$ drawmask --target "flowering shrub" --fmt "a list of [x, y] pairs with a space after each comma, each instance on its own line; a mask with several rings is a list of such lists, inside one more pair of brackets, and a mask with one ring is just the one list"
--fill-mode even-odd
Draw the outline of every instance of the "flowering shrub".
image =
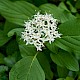
[[35, 44], [33, 45], [37, 48], [37, 52], [38, 50], [42, 51], [42, 49], [40, 48], [44, 47], [44, 43], [47, 41], [49, 41], [50, 45], [52, 41], [53, 43], [55, 39], [56, 38], [60, 37], [61, 34], [58, 33], [57, 28], [57, 19], [55, 19], [50, 15], [52, 14], [47, 14], [47, 13], [44, 15], [43, 15], [38, 12], [36, 15], [35, 14], [33, 19], [26, 22], [25, 23], [25, 29], [23, 33], [22, 31], [22, 40], [23, 38], [25, 42], [26, 40], [26, 44]]
[[80, 65], [79, 67], [80, 61], [80, 0], [0, 0], [0, 80], [79, 80], [80, 78], [80, 69], [79, 71]]

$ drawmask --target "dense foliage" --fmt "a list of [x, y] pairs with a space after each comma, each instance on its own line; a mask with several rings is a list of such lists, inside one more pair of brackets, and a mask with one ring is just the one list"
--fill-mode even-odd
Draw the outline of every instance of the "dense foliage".
[[[0, 0], [0, 80], [80, 80], [80, 73], [79, 69], [80, 59], [80, 0]], [[46, 12], [54, 15], [52, 16], [59, 20], [58, 29], [59, 27], [59, 32], [63, 34], [62, 35], [61, 38], [57, 38], [55, 41], [50, 44], [47, 42], [43, 45], [47, 46], [41, 51], [37, 51], [34, 45], [25, 45], [25, 43], [21, 38], [21, 33], [24, 29], [24, 21], [26, 21], [31, 18], [32, 18], [32, 16], [38, 12], [39, 10], [43, 15]]]

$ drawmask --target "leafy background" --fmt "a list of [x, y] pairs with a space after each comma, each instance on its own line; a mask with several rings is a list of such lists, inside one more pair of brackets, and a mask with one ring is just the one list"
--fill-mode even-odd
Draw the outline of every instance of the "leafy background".
[[[79, 69], [80, 59], [80, 0], [0, 0], [0, 80], [80, 80], [80, 73]], [[52, 16], [56, 18], [59, 20], [58, 28], [59, 26], [59, 32], [63, 34], [61, 39], [56, 39], [54, 43], [50, 44], [46, 42], [45, 45], [46, 46], [43, 50], [42, 52], [37, 52], [35, 47], [32, 45], [30, 45], [26, 46], [24, 42], [20, 39], [21, 35], [21, 33], [24, 29], [24, 21], [27, 21], [29, 18], [30, 20], [32, 16], [38, 12], [39, 10], [43, 14], [46, 12], [54, 15]]]

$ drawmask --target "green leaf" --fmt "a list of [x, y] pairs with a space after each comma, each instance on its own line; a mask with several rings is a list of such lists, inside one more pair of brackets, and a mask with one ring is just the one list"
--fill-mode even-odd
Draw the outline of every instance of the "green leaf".
[[72, 19], [74, 20], [70, 20], [60, 25], [59, 26], [59, 30], [62, 35], [63, 33], [63, 36], [79, 36], [80, 34], [80, 19]]
[[1, 52], [0, 55], [0, 64], [4, 64], [4, 56]]
[[61, 2], [58, 7], [59, 8], [64, 11], [65, 10], [69, 12], [70, 12], [64, 3], [65, 2]]
[[21, 28], [14, 28], [16, 29], [12, 29], [12, 30], [8, 32], [8, 37], [10, 37], [14, 35], [15, 33], [19, 36], [21, 37], [21, 32], [25, 29]]
[[59, 79], [55, 79], [58, 80], [66, 80], [63, 78], [57, 78]]
[[53, 61], [54, 62], [58, 65], [62, 67], [65, 67], [70, 70], [74, 71], [78, 71], [79, 69], [79, 65], [77, 59], [71, 54], [65, 51], [62, 50], [57, 53], [59, 54], [51, 54], [51, 57]]
[[54, 53], [57, 53], [58, 49], [57, 47], [58, 47], [66, 51], [70, 52], [74, 52], [76, 54], [77, 51], [79, 54], [80, 49], [79, 45], [80, 47], [80, 36], [64, 36], [64, 37], [57, 39], [53, 42], [50, 44], [48, 43], [46, 44], [48, 49]]
[[35, 57], [28, 56], [24, 58], [19, 61], [14, 65], [9, 74], [9, 80], [33, 80], [31, 79], [36, 80], [45, 80], [45, 75], [36, 57], [34, 56]]
[[47, 0], [32, 0], [36, 6], [39, 6], [48, 2]]
[[3, 30], [4, 28], [4, 24], [3, 21], [2, 23], [0, 19], [0, 30]]
[[76, 13], [76, 17], [80, 19], [80, 14], [78, 13]]
[[75, 18], [71, 13], [65, 10], [63, 10], [59, 8], [55, 5], [51, 4], [44, 4], [39, 7], [41, 9], [42, 13], [48, 12], [47, 13], [53, 14], [53, 17], [56, 18], [62, 22], [60, 23], [63, 23], [69, 20], [71, 20]]
[[1, 30], [0, 31], [0, 46], [2, 46], [9, 41], [10, 37], [9, 39], [6, 34]]
[[11, 39], [11, 41], [9, 41], [9, 42], [6, 46], [6, 51], [7, 55], [9, 55], [14, 54], [14, 53], [19, 51], [18, 47], [19, 49], [17, 41], [15, 39]]
[[28, 20], [28, 18], [32, 16], [32, 15], [36, 13], [35, 10], [38, 11], [38, 8], [33, 5], [29, 3], [24, 1], [20, 1], [12, 2], [8, 0], [0, 0], [0, 11], [3, 16], [9, 21], [20, 25], [23, 26], [24, 22], [24, 21]]
[[64, 67], [61, 67], [57, 65], [57, 69], [58, 75], [60, 78], [64, 78], [68, 75], [69, 71], [69, 70]]
[[74, 51], [74, 53], [77, 59], [80, 60], [80, 51]]
[[69, 5], [71, 12], [76, 13], [77, 11], [75, 7], [73, 7], [73, 5], [68, 1], [67, 0], [67, 5]]
[[77, 0], [75, 7], [78, 9], [80, 9], [80, 0]]
[[15, 58], [17, 57], [13, 57], [11, 54], [11, 56], [5, 57], [4, 60], [6, 65], [10, 67], [11, 67], [16, 63], [16, 59]]
[[1, 65], [0, 68], [0, 73], [7, 71], [8, 71], [8, 67], [3, 65]]
[[10, 22], [6, 21], [4, 25], [4, 33], [6, 34], [13, 29], [18, 28], [20, 28], [20, 26]]
[[50, 44], [51, 43], [46, 42], [48, 43], [45, 44], [48, 49], [54, 53], [57, 53], [58, 49], [58, 48], [55, 44], [54, 42]]
[[77, 77], [78, 73], [76, 70], [76, 72], [72, 71], [69, 71], [68, 77], [69, 76], [75, 79]]
[[35, 55], [37, 51], [36, 50], [35, 46], [33, 45], [20, 44], [19, 46], [20, 52], [22, 57], [33, 56]]
[[[80, 51], [80, 36], [66, 36], [64, 37], [60, 38], [62, 39], [58, 39], [55, 41], [55, 45], [64, 50], [65, 50], [69, 52], [74, 52], [72, 51], [76, 52], [74, 51]], [[53, 42], [52, 44], [54, 44]]]
[[[37, 6], [41, 6], [39, 5], [49, 2], [46, 0], [23, 0], [33, 4]], [[15, 0], [10, 0], [13, 1], [17, 1]], [[18, 0], [20, 1], [22, 0]]]
[[45, 73], [46, 79], [51, 80], [52, 80], [53, 76], [53, 74], [50, 68], [50, 65], [48, 59], [47, 60], [46, 54], [45, 54], [41, 52], [39, 53], [38, 54], [37, 58], [39, 62]]
[[66, 77], [66, 79], [64, 80], [75, 80], [71, 77]]

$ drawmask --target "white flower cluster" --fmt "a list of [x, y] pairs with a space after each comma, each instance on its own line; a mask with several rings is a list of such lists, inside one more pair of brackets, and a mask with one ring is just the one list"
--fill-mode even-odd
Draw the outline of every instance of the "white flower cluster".
[[35, 44], [33, 45], [37, 48], [37, 52], [38, 50], [41, 51], [42, 51], [42, 47], [44, 47], [44, 43], [47, 41], [49, 41], [49, 43], [54, 42], [55, 38], [60, 38], [60, 35], [62, 35], [58, 33], [57, 28], [57, 19], [54, 19], [51, 14], [47, 14], [47, 13], [43, 15], [42, 13], [41, 15], [39, 11], [38, 13], [34, 15], [32, 20], [27, 20], [29, 21], [25, 22], [25, 29], [23, 33], [22, 31], [22, 39], [26, 42], [26, 46], [28, 44]]

